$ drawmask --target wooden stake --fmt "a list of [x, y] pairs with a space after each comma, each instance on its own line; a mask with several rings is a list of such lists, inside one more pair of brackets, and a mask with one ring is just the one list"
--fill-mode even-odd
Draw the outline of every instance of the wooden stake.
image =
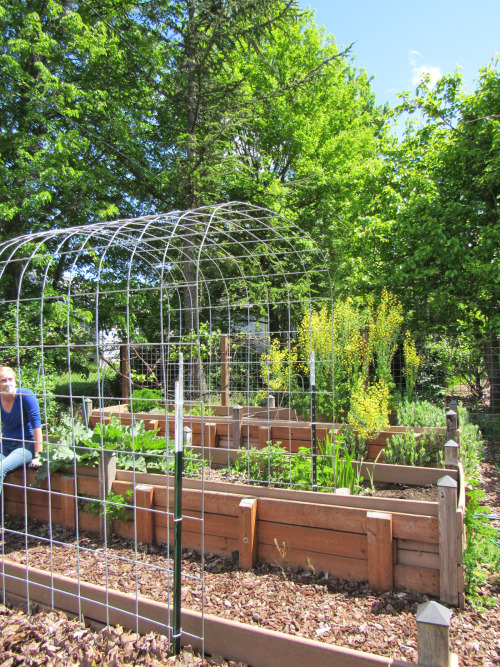
[[457, 549], [457, 482], [449, 476], [444, 476], [438, 482], [438, 511], [439, 533], [440, 579], [440, 599], [442, 603], [458, 606], [458, 572]]
[[233, 407], [232, 415], [233, 419], [233, 449], [241, 449], [241, 428], [242, 412], [243, 408], [239, 405]]
[[[105, 450], [99, 455], [99, 467], [98, 471], [99, 481], [99, 498], [104, 503], [108, 495], [112, 489], [112, 486], [116, 476], [116, 454]], [[111, 529], [112, 521], [107, 517], [109, 516], [105, 511], [100, 516], [100, 530], [101, 536], [111, 533]]]
[[418, 605], [416, 617], [417, 625], [418, 649], [418, 664], [433, 667], [449, 667], [450, 663], [449, 638], [449, 630], [451, 613], [449, 609], [434, 601], [430, 601], [423, 604]]
[[153, 507], [154, 509], [154, 486], [143, 484], [136, 485], [135, 493], [136, 515], [136, 520], [137, 540], [144, 543], [153, 544], [155, 541], [155, 525]]
[[248, 569], [253, 568], [257, 561], [257, 498], [243, 498], [239, 505], [239, 564], [241, 568]]
[[75, 477], [66, 475], [61, 475], [61, 522], [64, 527], [72, 530], [76, 530], [76, 492]]
[[392, 514], [376, 511], [367, 511], [367, 539], [368, 571], [369, 585], [375, 591], [388, 591], [392, 590], [394, 585], [393, 566], [392, 529]]

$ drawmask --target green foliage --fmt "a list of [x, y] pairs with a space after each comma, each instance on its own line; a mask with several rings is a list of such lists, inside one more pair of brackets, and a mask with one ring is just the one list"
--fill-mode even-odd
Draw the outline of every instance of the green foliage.
[[171, 358], [176, 361], [181, 351], [185, 362], [198, 358], [205, 360], [209, 359], [214, 350], [220, 349], [221, 341], [221, 330], [212, 330], [209, 324], [205, 322], [200, 322], [197, 334], [195, 330], [191, 330], [188, 335], [181, 337], [180, 343], [174, 347], [171, 353]]
[[[172, 472], [175, 468], [174, 443], [157, 436], [157, 431], [146, 430], [144, 422], [140, 421], [131, 426], [122, 425], [112, 416], [109, 424], [97, 424], [94, 431], [87, 429], [79, 422], [66, 417], [54, 434], [55, 439], [59, 439], [58, 444], [47, 444], [40, 456], [42, 463], [37, 474], [36, 483], [41, 482], [49, 474], [61, 468], [77, 465], [97, 466], [100, 452], [105, 451], [116, 453], [118, 469], [160, 473]], [[197, 453], [190, 448], [184, 448], [184, 473], [189, 476], [199, 473], [203, 465]]]
[[406, 431], [403, 433], [394, 435], [390, 438], [384, 451], [384, 463], [411, 466], [426, 466], [436, 461], [437, 452], [435, 450], [436, 441], [433, 442], [434, 447], [429, 446], [424, 433], [419, 437], [412, 431]]
[[[279, 486], [291, 484], [294, 488], [305, 489], [312, 489], [312, 457], [310, 448], [300, 447], [297, 455], [292, 456], [279, 444], [268, 443], [264, 449], [253, 448], [242, 452], [240, 456], [232, 465], [232, 470], [244, 476], [248, 483], [256, 485]], [[329, 491], [336, 488], [345, 487], [350, 489], [351, 493], [358, 493], [362, 480], [360, 473], [360, 463], [355, 463], [355, 450], [353, 442], [342, 435], [336, 435], [335, 437], [327, 436], [326, 440], [318, 442], [317, 467], [317, 484], [320, 491]]]
[[409, 119], [404, 141], [394, 143], [388, 154], [386, 192], [378, 219], [365, 226], [371, 242], [371, 258], [375, 256], [379, 281], [397, 295], [417, 327], [422, 321], [446, 330], [498, 331], [500, 292], [497, 249], [500, 244], [500, 217], [498, 212], [500, 141], [500, 72], [496, 61], [480, 70], [475, 90], [466, 90], [460, 72], [445, 76], [431, 89], [429, 81], [419, 86], [413, 99], [405, 92], [398, 111], [407, 114]]
[[444, 408], [436, 406], [428, 401], [422, 400], [411, 401], [406, 399], [402, 401], [398, 407], [397, 416], [397, 421], [398, 425], [403, 425], [415, 427], [442, 427], [446, 426], [446, 420]]
[[[475, 478], [478, 472], [483, 453], [483, 439], [478, 425], [472, 422], [465, 407], [460, 403], [458, 407], [458, 415], [460, 431], [460, 455], [466, 478]], [[397, 415], [398, 424], [416, 427], [446, 427], [446, 418], [444, 409], [436, 406], [427, 401], [403, 401], [399, 407]], [[430, 460], [436, 460], [440, 463], [443, 458], [442, 446], [445, 442], [438, 442], [438, 438], [431, 431], [427, 436], [430, 440]], [[386, 461], [390, 463], [399, 461]]]
[[[183, 414], [186, 416], [205, 416], [203, 417], [212, 416], [216, 416], [216, 412], [215, 407], [203, 404], [197, 404], [199, 405], [184, 403]], [[169, 410], [169, 414], [175, 414], [175, 409], [170, 411]]]
[[500, 569], [500, 544], [498, 540], [498, 531], [490, 525], [488, 517], [489, 511], [487, 507], [480, 506], [480, 502], [484, 500], [484, 491], [474, 488], [467, 493], [467, 500], [464, 520], [466, 535], [466, 547], [463, 557], [463, 562], [465, 567], [466, 593], [473, 604], [480, 606], [484, 603], [480, 592], [482, 587], [488, 579], [494, 576], [498, 579], [498, 573]]
[[[358, 493], [363, 479], [360, 474], [361, 462], [355, 462], [355, 450], [346, 445], [345, 439], [340, 435], [327, 435], [326, 440], [318, 442], [318, 451], [316, 464], [317, 483], [321, 491], [329, 491], [339, 488], [348, 488], [352, 495]], [[293, 483], [297, 488], [306, 489], [312, 488], [312, 456], [310, 448], [300, 447], [297, 456], [294, 457], [292, 465], [292, 477]]]
[[232, 466], [235, 471], [245, 476], [249, 483], [256, 485], [262, 484], [270, 486], [279, 486], [288, 482], [290, 473], [290, 457], [286, 450], [278, 443], [275, 444], [269, 443], [264, 448], [260, 449], [253, 447], [248, 450], [243, 451], [240, 457], [234, 462]]
[[56, 376], [53, 392], [57, 397], [57, 403], [61, 405], [69, 406], [72, 396], [74, 406], [78, 404], [80, 397], [87, 397], [92, 398], [101, 397], [104, 401], [104, 405], [114, 402], [114, 399], [121, 394], [121, 375], [112, 371], [101, 371], [98, 378], [97, 370], [95, 365], [87, 368], [85, 374], [79, 373], [72, 373], [71, 378], [71, 384], [67, 374]]
[[479, 471], [479, 467], [484, 454], [483, 441], [478, 425], [471, 423], [468, 418], [462, 418], [460, 425], [460, 455], [464, 470], [465, 477], [469, 479], [477, 477]]
[[159, 407], [164, 399], [163, 391], [144, 388], [145, 389], [134, 389], [132, 395], [132, 413], [146, 413]]
[[117, 494], [112, 491], [107, 495], [105, 501], [93, 500], [85, 501], [83, 509], [95, 514], [104, 515], [107, 519], [112, 520], [127, 521], [133, 517], [133, 509], [130, 504], [133, 494], [133, 489], [129, 489], [123, 494]]

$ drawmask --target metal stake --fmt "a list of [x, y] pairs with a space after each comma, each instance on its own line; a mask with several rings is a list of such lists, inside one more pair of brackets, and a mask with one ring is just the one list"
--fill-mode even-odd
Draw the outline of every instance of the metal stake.
[[317, 491], [317, 447], [316, 424], [316, 403], [315, 380], [315, 355], [314, 351], [310, 351], [310, 380], [311, 402], [311, 443], [312, 465], [312, 487], [313, 491]]
[[[173, 613], [173, 652], [176, 656], [180, 654], [181, 644], [181, 575], [182, 553], [182, 490], [183, 468], [183, 382], [180, 378], [175, 384], [175, 432], [174, 436], [175, 448], [175, 485], [174, 508], [174, 550]], [[179, 377], [183, 378], [183, 363], [182, 354], [179, 354]]]

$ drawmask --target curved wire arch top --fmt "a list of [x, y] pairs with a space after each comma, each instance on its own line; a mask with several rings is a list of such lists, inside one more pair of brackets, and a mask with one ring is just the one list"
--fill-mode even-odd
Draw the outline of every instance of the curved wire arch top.
[[289, 346], [304, 313], [331, 304], [331, 283], [324, 256], [308, 235], [287, 219], [270, 210], [240, 201], [188, 210], [37, 233], [8, 240], [0, 245], [0, 292], [5, 307], [14, 313], [16, 336], [5, 339], [0, 351], [6, 361], [23, 369], [26, 360], [43, 365], [45, 361], [76, 369], [82, 367], [84, 354], [91, 354], [95, 360], [105, 356], [104, 341], [114, 331], [114, 340], [168, 346], [170, 356], [176, 359], [175, 345], [191, 344], [198, 358], [202, 357], [200, 330], [210, 339], [214, 332], [231, 335], [242, 334], [264, 338], [278, 337], [283, 345]]

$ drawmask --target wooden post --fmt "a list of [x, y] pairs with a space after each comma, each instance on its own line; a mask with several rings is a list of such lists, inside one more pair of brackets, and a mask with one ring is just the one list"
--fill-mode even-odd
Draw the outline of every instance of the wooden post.
[[76, 500], [76, 478], [68, 475], [61, 475], [61, 520], [63, 527], [73, 530], [76, 530], [76, 509], [77, 505]]
[[205, 447], [211, 448], [213, 447], [217, 447], [217, 423], [204, 423], [204, 443]]
[[84, 418], [84, 422], [87, 428], [89, 427], [89, 423], [90, 417], [92, 413], [93, 407], [92, 401], [90, 398], [86, 397], [83, 399]]
[[130, 378], [129, 355], [129, 346], [127, 340], [123, 340], [120, 349], [120, 369], [122, 377], [122, 403], [127, 403], [130, 396]]
[[154, 487], [146, 484], [138, 484], [135, 489], [136, 519], [136, 533], [138, 542], [153, 544], [155, 539], [154, 501]]
[[264, 449], [271, 440], [271, 427], [265, 426], [259, 426], [259, 449]]
[[458, 417], [457, 413], [453, 410], [448, 410], [446, 413], [446, 436], [447, 440], [452, 440], [458, 443], [459, 442], [458, 435]]
[[457, 482], [449, 476], [444, 476], [438, 480], [438, 512], [439, 534], [440, 584], [440, 599], [442, 603], [458, 606], [458, 572], [457, 549]]
[[[100, 453], [99, 460], [98, 476], [99, 484], [99, 499], [104, 503], [108, 494], [112, 491], [112, 486], [116, 476], [116, 454], [106, 450]], [[111, 532], [111, 527], [112, 521], [108, 519], [107, 514], [104, 513], [100, 515], [100, 531], [102, 536]]]
[[459, 455], [459, 446], [456, 442], [452, 440], [448, 440], [445, 444], [444, 448], [445, 452], [445, 468], [451, 468], [458, 469]]
[[455, 663], [458, 665], [450, 654], [449, 647], [449, 631], [451, 611], [442, 605], [434, 601], [430, 601], [418, 605], [416, 617], [417, 625], [418, 657], [418, 664], [433, 667], [449, 667]]
[[392, 590], [394, 585], [393, 568], [392, 527], [392, 514], [378, 511], [367, 511], [367, 539], [368, 573], [369, 585], [375, 591], [388, 591]]
[[233, 449], [240, 449], [242, 445], [241, 430], [242, 412], [243, 408], [239, 405], [233, 407], [232, 415], [233, 421], [232, 420], [233, 428]]
[[250, 569], [254, 567], [257, 561], [257, 548], [258, 544], [257, 539], [257, 498], [243, 498], [239, 505], [239, 566], [244, 569]]
[[183, 431], [183, 439], [184, 447], [191, 447], [193, 438], [192, 435], [193, 432], [191, 428], [187, 426], [184, 426]]
[[229, 406], [229, 344], [227, 335], [222, 335], [221, 338], [221, 406]]

